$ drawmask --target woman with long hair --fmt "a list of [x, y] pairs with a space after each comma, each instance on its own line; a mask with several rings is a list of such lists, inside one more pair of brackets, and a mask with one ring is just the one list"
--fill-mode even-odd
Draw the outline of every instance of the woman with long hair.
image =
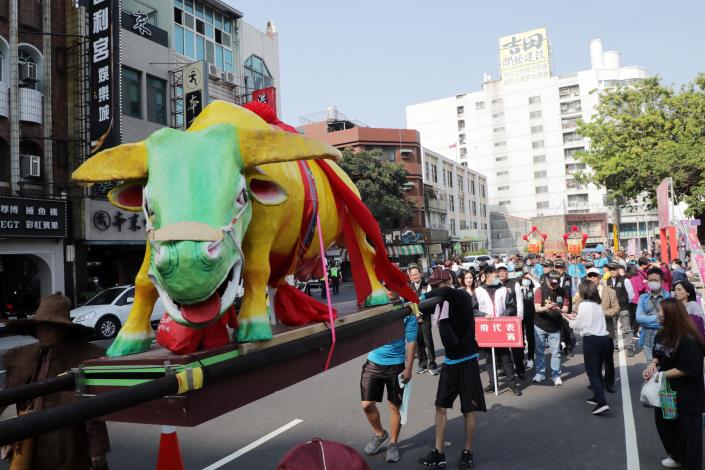
[[461, 279], [461, 284], [460, 289], [463, 289], [467, 291], [467, 293], [474, 297], [475, 291], [475, 287], [476, 281], [474, 272], [472, 270], [468, 270], [463, 273]]
[[684, 303], [676, 299], [664, 299], [659, 306], [658, 319], [662, 326], [655, 337], [652, 363], [643, 371], [643, 377], [647, 380], [660, 371], [669, 382], [671, 389], [676, 392], [677, 416], [674, 420], [664, 420], [661, 408], [655, 408], [655, 420], [658, 433], [668, 456], [660, 462], [665, 468], [702, 469], [702, 414], [705, 409], [705, 388], [703, 372], [703, 360], [705, 356], [705, 341], [689, 317]]
[[578, 330], [583, 340], [583, 351], [585, 368], [594, 396], [588, 399], [587, 403], [594, 406], [592, 415], [601, 415], [610, 409], [606, 401], [604, 381], [602, 371], [606, 356], [612, 352], [606, 325], [605, 314], [602, 307], [597, 282], [583, 281], [578, 288], [581, 301], [576, 314], [562, 314], [572, 329]]
[[691, 319], [702, 337], [705, 338], [705, 318], [702, 306], [697, 301], [695, 286], [690, 282], [686, 280], [682, 280], [674, 282], [672, 292], [674, 298], [681, 301], [684, 305]]

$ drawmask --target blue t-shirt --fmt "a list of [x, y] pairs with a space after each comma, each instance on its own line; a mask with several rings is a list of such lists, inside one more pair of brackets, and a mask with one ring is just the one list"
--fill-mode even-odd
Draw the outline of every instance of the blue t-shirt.
[[408, 315], [404, 317], [404, 323], [405, 333], [404, 337], [391, 342], [373, 350], [368, 355], [368, 360], [382, 366], [396, 365], [405, 363], [405, 347], [406, 343], [411, 343], [416, 341], [418, 330], [418, 323], [415, 315]]

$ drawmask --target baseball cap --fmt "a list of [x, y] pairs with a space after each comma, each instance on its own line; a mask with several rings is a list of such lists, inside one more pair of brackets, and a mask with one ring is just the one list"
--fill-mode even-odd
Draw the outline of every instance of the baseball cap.
[[555, 261], [554, 266], [557, 267], [565, 268], [565, 261], [561, 259], [559, 259]]
[[592, 275], [596, 275], [601, 277], [602, 275], [599, 270], [600, 269], [594, 268], [590, 268], [589, 270], [588, 268], [586, 275], [588, 276]]
[[554, 262], [551, 260], [547, 259], [541, 264], [546, 267], [552, 267], [554, 266]]
[[610, 270], [615, 270], [620, 268], [620, 267], [619, 263], [612, 261], [607, 264], [607, 268]]
[[443, 282], [451, 281], [452, 279], [450, 273], [446, 270], [435, 270], [432, 274], [428, 281], [429, 285], [435, 286]]
[[546, 276], [548, 281], [551, 283], [557, 283], [560, 281], [561, 277], [560, 273], [554, 270], [552, 270], [548, 272]]
[[504, 263], [499, 263], [495, 265], [496, 270], [505, 269], [503, 270], [508, 270], [508, 268], [506, 264]]

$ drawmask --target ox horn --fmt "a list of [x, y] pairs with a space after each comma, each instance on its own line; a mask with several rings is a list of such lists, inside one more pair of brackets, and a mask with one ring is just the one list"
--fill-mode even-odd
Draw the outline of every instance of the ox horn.
[[148, 152], [144, 142], [136, 142], [138, 143], [123, 144], [100, 152], [87, 160], [73, 172], [72, 179], [79, 182], [92, 183], [119, 180], [133, 180], [146, 179], [148, 175]]
[[258, 130], [241, 128], [237, 130], [240, 142], [240, 153], [243, 159], [245, 168], [265, 164], [300, 160], [319, 159], [328, 159], [339, 160], [343, 157], [340, 152], [330, 145], [305, 136], [277, 130]]

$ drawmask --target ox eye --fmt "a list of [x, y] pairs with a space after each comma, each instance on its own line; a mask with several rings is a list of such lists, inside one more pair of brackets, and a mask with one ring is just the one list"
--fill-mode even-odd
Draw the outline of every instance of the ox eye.
[[240, 206], [244, 206], [247, 204], [248, 200], [247, 192], [245, 188], [243, 188], [237, 198], [237, 202]]

